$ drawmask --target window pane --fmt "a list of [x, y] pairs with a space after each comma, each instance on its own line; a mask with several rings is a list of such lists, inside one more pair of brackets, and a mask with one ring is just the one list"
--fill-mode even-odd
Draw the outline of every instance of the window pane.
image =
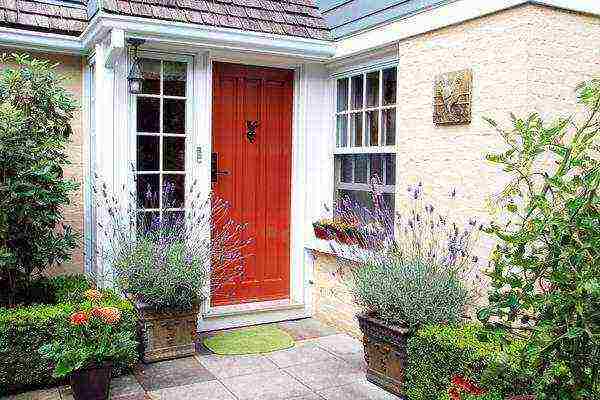
[[336, 143], [337, 147], [344, 147], [348, 146], [348, 115], [338, 115], [337, 118]]
[[163, 221], [162, 223], [164, 227], [169, 228], [179, 229], [185, 226], [185, 211], [165, 211], [163, 214]]
[[181, 134], [185, 134], [186, 124], [186, 100], [170, 99], [164, 99], [164, 108], [163, 125], [164, 133]]
[[386, 185], [396, 185], [396, 154], [385, 154], [385, 168], [386, 172], [385, 181]]
[[350, 115], [350, 133], [352, 137], [352, 143], [354, 147], [359, 147], [363, 145], [363, 139], [362, 141], [363, 133], [363, 123], [362, 119], [363, 113], [355, 113]]
[[163, 142], [163, 170], [168, 171], [185, 171], [185, 137], [164, 137]]
[[383, 105], [392, 105], [396, 104], [397, 76], [397, 69], [394, 67], [383, 71]]
[[137, 171], [159, 171], [159, 162], [160, 158], [159, 151], [159, 146], [160, 138], [157, 136], [137, 136]]
[[137, 132], [156, 133], [160, 133], [160, 99], [154, 98], [149, 98], [137, 97]]
[[371, 192], [367, 191], [349, 190], [339, 190], [337, 195], [341, 198], [346, 198], [350, 199], [353, 203], [357, 203], [364, 207], [371, 209], [373, 208], [373, 205]]
[[352, 77], [352, 109], [361, 109], [363, 106], [363, 75]]
[[164, 95], [169, 96], [179, 96], [183, 97], [186, 96], [187, 63], [165, 61], [163, 67], [164, 91]]
[[368, 139], [371, 146], [379, 146], [379, 111], [370, 111], [366, 113], [366, 136]]
[[353, 156], [349, 155], [345, 155], [347, 156], [341, 156], [341, 171], [340, 178], [341, 182], [346, 183], [352, 183], [353, 173], [352, 167], [353, 161]]
[[164, 175], [163, 192], [162, 190], [163, 198], [163, 208], [184, 208], [185, 188], [185, 175]]
[[367, 107], [375, 107], [379, 106], [379, 93], [380, 73], [379, 71], [375, 71], [367, 74], [367, 79], [366, 83], [367, 89], [366, 97]]
[[159, 60], [145, 59], [140, 60], [142, 73], [144, 80], [142, 84], [142, 94], [153, 94], [157, 95], [160, 94], [160, 75], [161, 63]]
[[369, 156], [361, 154], [356, 156], [355, 160], [354, 177], [354, 183], [359, 183], [368, 184], [368, 172]]
[[149, 232], [158, 229], [160, 225], [160, 217], [158, 212], [138, 212], [137, 217], [137, 228], [138, 232]]
[[377, 184], [382, 184], [384, 179], [383, 174], [383, 155], [377, 154], [370, 156], [370, 184], [376, 179]]
[[388, 109], [382, 111], [382, 115], [383, 133], [385, 141], [385, 145], [395, 145], [396, 129], [396, 109]]
[[340, 112], [348, 110], [348, 96], [349, 82], [348, 78], [346, 78], [337, 80], [337, 111]]
[[147, 208], [155, 209], [159, 208], [159, 201], [158, 197], [159, 191], [159, 174], [150, 174], [148, 175], [137, 175], [137, 192], [138, 208]]

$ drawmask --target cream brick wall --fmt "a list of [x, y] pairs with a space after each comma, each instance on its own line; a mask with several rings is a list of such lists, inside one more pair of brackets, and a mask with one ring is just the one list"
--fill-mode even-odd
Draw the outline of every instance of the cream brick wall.
[[[68, 150], [72, 164], [65, 171], [65, 175], [76, 180], [82, 187], [71, 197], [71, 203], [64, 211], [65, 222], [71, 225], [75, 231], [83, 236], [84, 216], [83, 183], [86, 159], [85, 155], [84, 128], [85, 127], [82, 110], [83, 100], [83, 62], [81, 57], [44, 53], [30, 53], [32, 57], [58, 63], [57, 73], [66, 79], [65, 84], [67, 89], [79, 103], [80, 107], [76, 112], [72, 124], [73, 131], [72, 140]], [[83, 273], [83, 242], [80, 247], [76, 249], [71, 263], [63, 265], [48, 272], [55, 274], [66, 273]], [[0, 54], [9, 54], [14, 53], [15, 49], [6, 49], [0, 48]], [[0, 70], [7, 66], [0, 64]]]
[[[504, 127], [510, 128], [510, 112], [524, 116], [534, 111], [543, 115], [568, 115], [576, 111], [574, 89], [578, 83], [595, 75], [600, 77], [600, 18], [561, 11], [541, 6], [527, 5], [408, 39], [399, 43], [398, 131], [397, 209], [402, 211], [407, 205], [406, 186], [422, 181], [427, 199], [441, 211], [462, 222], [472, 217], [489, 222], [492, 210], [487, 200], [502, 187], [507, 178], [498, 169], [484, 162], [484, 153], [502, 148], [497, 134], [482, 118], [490, 117]], [[436, 126], [432, 121], [433, 78], [438, 74], [467, 68], [473, 69], [473, 121], [470, 125]], [[343, 290], [340, 279], [331, 274], [336, 270], [336, 262], [330, 257], [318, 256], [316, 264], [316, 316], [326, 322], [333, 321], [338, 326], [355, 331], [355, 323], [348, 316], [350, 304], [334, 294]], [[493, 241], [483, 236], [478, 251], [482, 258], [479, 267], [484, 268]], [[457, 198], [451, 201], [448, 195], [453, 188], [457, 188]]]

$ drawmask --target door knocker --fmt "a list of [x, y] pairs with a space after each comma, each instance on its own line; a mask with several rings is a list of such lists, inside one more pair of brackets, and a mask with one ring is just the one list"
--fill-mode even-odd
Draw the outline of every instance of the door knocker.
[[254, 143], [254, 141], [256, 137], [256, 128], [260, 125], [260, 121], [249, 121], [249, 119], [246, 123], [247, 127], [247, 131], [246, 135], [250, 143]]

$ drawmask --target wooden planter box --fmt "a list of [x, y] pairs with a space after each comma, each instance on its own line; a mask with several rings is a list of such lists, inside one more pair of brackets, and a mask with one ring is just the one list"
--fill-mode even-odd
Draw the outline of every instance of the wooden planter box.
[[197, 328], [197, 319], [199, 311], [199, 306], [195, 306], [193, 310], [184, 313], [170, 312], [156, 312], [148, 306], [139, 302], [135, 304], [139, 315], [139, 330], [138, 334], [141, 335], [141, 344], [142, 362], [149, 363], [165, 360], [190, 356], [195, 353], [195, 343]]
[[372, 316], [363, 314], [357, 315], [360, 328], [363, 333], [363, 341], [367, 366], [366, 376], [367, 380], [393, 394], [404, 398], [405, 394], [404, 386], [405, 378], [405, 371], [407, 363], [407, 341], [409, 337], [407, 329], [388, 325], [383, 321]]

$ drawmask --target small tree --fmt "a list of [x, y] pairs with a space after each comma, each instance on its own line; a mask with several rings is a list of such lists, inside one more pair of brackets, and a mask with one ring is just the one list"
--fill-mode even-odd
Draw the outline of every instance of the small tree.
[[76, 243], [76, 237], [69, 226], [60, 223], [63, 219], [62, 207], [70, 203], [69, 195], [78, 189], [77, 182], [64, 177], [63, 170], [69, 163], [66, 147], [72, 132], [70, 124], [77, 106], [72, 97], [63, 87], [63, 82], [54, 72], [55, 66], [46, 61], [35, 60], [23, 55], [1, 55], [0, 64], [13, 63], [15, 67], [6, 67], [0, 74], [0, 293], [6, 294], [5, 298], [0, 297], [0, 301], [14, 306], [17, 293], [24, 291], [26, 296], [32, 276], [56, 264], [69, 260]]
[[493, 285], [490, 297], [490, 306], [479, 313], [481, 319], [509, 329], [529, 339], [529, 345], [522, 359], [537, 371], [536, 388], [538, 399], [599, 399], [600, 395], [600, 199], [598, 191], [600, 183], [600, 80], [593, 80], [578, 86], [578, 101], [587, 108], [587, 116], [581, 125], [569, 117], [548, 125], [535, 113], [525, 120], [513, 117], [514, 128], [508, 132], [498, 129], [495, 122], [489, 121], [499, 132], [508, 146], [505, 152], [487, 155], [488, 160], [502, 167], [513, 178], [497, 198], [507, 220], [492, 225], [489, 231], [500, 241], [492, 254], [490, 275]]

